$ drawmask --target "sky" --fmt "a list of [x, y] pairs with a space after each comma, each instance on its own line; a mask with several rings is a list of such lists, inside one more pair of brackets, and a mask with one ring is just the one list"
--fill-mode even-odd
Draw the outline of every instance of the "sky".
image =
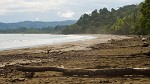
[[105, 7], [109, 9], [109, 10], [112, 8], [118, 9], [116, 8], [121, 7], [125, 5], [138, 4], [145, 0], [0, 0], [0, 22], [9, 23], [24, 21], [44, 21], [48, 22], [55, 21], [72, 20], [78, 20], [82, 14], [83, 15], [85, 13], [91, 13], [93, 10], [98, 9], [98, 10]]

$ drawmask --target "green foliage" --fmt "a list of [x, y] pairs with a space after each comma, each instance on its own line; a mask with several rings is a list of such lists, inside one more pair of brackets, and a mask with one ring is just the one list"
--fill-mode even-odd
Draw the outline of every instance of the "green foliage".
[[52, 33], [57, 34], [61, 33], [62, 30], [68, 26], [57, 26], [55, 27], [51, 27], [37, 28], [30, 28], [22, 27], [14, 29], [0, 29], [0, 33]]
[[141, 13], [140, 22], [140, 29], [141, 33], [139, 34], [150, 34], [150, 0], [146, 0], [144, 1], [146, 2], [142, 3], [141, 8], [140, 10], [142, 14]]
[[65, 21], [59, 21], [49, 22], [35, 21], [26, 21], [14, 23], [1, 23], [0, 21], [0, 29], [14, 29], [22, 27], [31, 28], [41, 28], [51, 26], [49, 27], [54, 27], [58, 25], [71, 25], [77, 22], [74, 20], [67, 20]]
[[97, 9], [95, 10], [90, 14], [83, 14], [77, 22], [76, 24], [69, 26], [64, 30], [61, 32], [65, 34], [70, 34], [87, 33], [92, 33], [90, 34], [97, 33], [114, 34], [147, 34], [150, 29], [150, 6], [149, 2], [150, 0], [146, 0], [145, 3], [142, 3], [138, 5], [127, 5], [116, 10], [112, 8], [111, 11], [108, 11], [107, 8], [105, 8], [98, 10]]

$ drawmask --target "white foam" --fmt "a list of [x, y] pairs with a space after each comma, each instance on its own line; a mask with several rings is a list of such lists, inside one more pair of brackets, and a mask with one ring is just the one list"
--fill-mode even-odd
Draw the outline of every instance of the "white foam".
[[5, 50], [14, 49], [23, 48], [36, 46], [41, 45], [47, 45], [58, 44], [67, 42], [80, 41], [78, 40], [92, 39], [96, 37], [87, 36], [71, 35], [59, 35], [43, 34], [0, 34], [0, 50]]

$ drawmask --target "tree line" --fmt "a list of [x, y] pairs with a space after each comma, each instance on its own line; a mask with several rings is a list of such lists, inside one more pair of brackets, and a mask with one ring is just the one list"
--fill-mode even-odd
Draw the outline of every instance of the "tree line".
[[50, 27], [51, 26], [40, 28], [33, 28], [21, 27], [14, 29], [0, 29], [0, 33], [24, 33], [31, 34], [29, 33], [33, 34], [31, 33], [36, 33], [40, 34], [45, 33], [57, 34], [61, 33], [64, 28], [66, 28], [66, 25], [64, 25], [60, 26]]
[[64, 34], [82, 34], [80, 33], [89, 34], [122, 34], [126, 35], [131, 34], [142, 34], [147, 35], [145, 34], [150, 34], [150, 0], [144, 0], [146, 1], [142, 2], [138, 5], [128, 5], [121, 7], [117, 9], [116, 10], [112, 8], [110, 11], [106, 8], [101, 9], [99, 10], [95, 9], [91, 14], [83, 14], [75, 24], [68, 26], [61, 32]]

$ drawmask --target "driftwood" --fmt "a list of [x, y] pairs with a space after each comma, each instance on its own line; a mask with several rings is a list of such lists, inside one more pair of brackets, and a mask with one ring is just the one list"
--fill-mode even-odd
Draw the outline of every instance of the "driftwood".
[[67, 70], [61, 67], [49, 66], [50, 67], [40, 66], [31, 66], [27, 67], [23, 66], [20, 66], [18, 67], [17, 68], [18, 71], [27, 72], [38, 72], [51, 71], [60, 72], [64, 72], [64, 70]]
[[40, 72], [49, 71], [62, 72], [64, 75], [71, 76], [75, 75], [82, 76], [86, 75], [91, 76], [116, 76], [131, 75], [137, 75], [150, 76], [150, 68], [116, 68], [100, 69], [69, 69], [58, 67], [53, 67], [37, 66], [32, 66], [26, 67], [28, 66], [24, 67], [26, 66], [22, 67], [24, 66], [20, 67], [17, 67], [18, 72], [19, 71], [26, 72]]

